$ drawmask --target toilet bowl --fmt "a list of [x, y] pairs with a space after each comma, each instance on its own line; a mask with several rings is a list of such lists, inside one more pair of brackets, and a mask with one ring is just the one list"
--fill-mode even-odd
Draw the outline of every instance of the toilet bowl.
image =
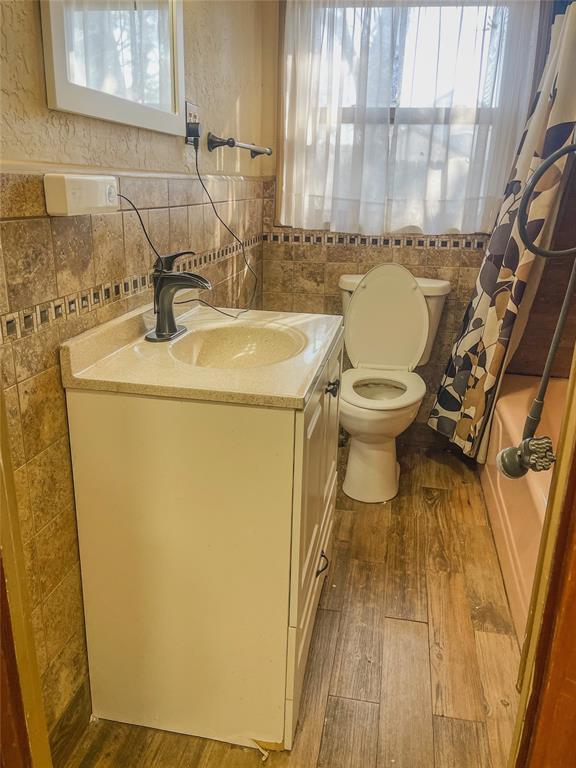
[[[429, 341], [430, 317], [426, 298], [416, 279], [406, 268], [397, 264], [382, 264], [363, 276], [342, 276], [347, 287], [351, 277], [357, 278], [354, 292], [345, 299], [345, 346], [353, 367], [343, 373], [340, 403], [340, 424], [350, 435], [350, 447], [343, 490], [350, 498], [370, 503], [387, 501], [397, 495], [400, 471], [396, 456], [396, 438], [413, 423], [426, 392], [425, 382], [413, 369], [421, 362]], [[436, 295], [442, 295], [442, 303], [450, 288], [446, 281], [434, 281], [444, 283], [441, 294], [438, 285]]]

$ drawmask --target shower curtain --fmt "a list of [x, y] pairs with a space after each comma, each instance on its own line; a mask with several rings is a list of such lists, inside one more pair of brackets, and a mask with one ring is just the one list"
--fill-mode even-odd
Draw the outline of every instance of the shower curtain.
[[[524, 186], [544, 158], [574, 140], [576, 117], [576, 88], [573, 81], [576, 68], [576, 5], [572, 3], [564, 17], [558, 17], [553, 26], [550, 51], [545, 69], [524, 130], [496, 222], [457, 341], [454, 345], [428, 423], [432, 428], [445, 435], [467, 455], [482, 460], [501, 379], [513, 351], [514, 340], [518, 338], [519, 315], [523, 301], [528, 303], [534, 292], [532, 283], [539, 280], [538, 258], [524, 248], [518, 234], [516, 218]], [[528, 235], [537, 242], [546, 245], [552, 231], [562, 187], [562, 178], [567, 159], [565, 155], [545, 173], [535, 190], [528, 213]]]

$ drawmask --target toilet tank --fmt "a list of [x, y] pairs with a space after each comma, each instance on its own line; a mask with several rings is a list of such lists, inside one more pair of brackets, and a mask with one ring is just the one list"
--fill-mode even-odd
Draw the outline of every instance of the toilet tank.
[[[448, 280], [414, 277], [425, 297], [429, 315], [429, 327], [427, 343], [418, 365], [424, 365], [429, 361], [431, 352], [439, 326], [445, 301], [452, 288]], [[344, 318], [346, 319], [346, 313], [352, 294], [363, 278], [364, 274], [345, 274], [340, 277], [339, 284], [341, 295]]]

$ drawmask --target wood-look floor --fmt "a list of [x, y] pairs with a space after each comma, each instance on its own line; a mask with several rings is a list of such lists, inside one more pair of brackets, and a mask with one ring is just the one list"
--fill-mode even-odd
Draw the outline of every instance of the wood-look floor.
[[[277, 768], [505, 768], [517, 703], [515, 684], [519, 654], [491, 532], [476, 471], [454, 455], [437, 446], [419, 444], [403, 447], [400, 457], [402, 468], [400, 495], [387, 505], [360, 504], [339, 493], [334, 557], [324, 587], [314, 631], [295, 746], [291, 753], [271, 753], [266, 766]], [[249, 768], [263, 765], [258, 751], [207, 740], [104, 721], [91, 723], [65, 768]]]

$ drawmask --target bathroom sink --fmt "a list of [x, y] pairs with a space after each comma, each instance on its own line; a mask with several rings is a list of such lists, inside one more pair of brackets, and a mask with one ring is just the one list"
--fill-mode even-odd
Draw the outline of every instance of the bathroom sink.
[[193, 330], [173, 343], [170, 350], [171, 354], [180, 361], [190, 365], [208, 368], [234, 369], [259, 367], [274, 364], [293, 357], [301, 352], [306, 344], [306, 338], [303, 333], [295, 329], [274, 325], [261, 326], [245, 324], [235, 324], [197, 330]]

